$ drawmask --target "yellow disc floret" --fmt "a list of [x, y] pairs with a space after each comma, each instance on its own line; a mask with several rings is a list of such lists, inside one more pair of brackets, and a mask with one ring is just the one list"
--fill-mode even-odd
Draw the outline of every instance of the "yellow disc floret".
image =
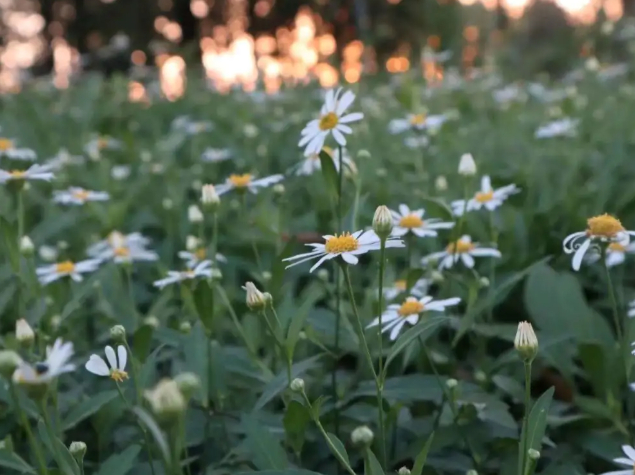
[[89, 197], [89, 192], [85, 190], [81, 189], [73, 191], [72, 196], [77, 199], [81, 201], [86, 201]]
[[410, 124], [413, 126], [420, 126], [424, 125], [426, 120], [426, 116], [423, 114], [416, 114], [410, 117]]
[[237, 188], [246, 188], [251, 182], [252, 178], [251, 174], [244, 174], [240, 175], [236, 174], [231, 174], [228, 180]]
[[407, 284], [406, 280], [402, 279], [401, 279], [394, 282], [394, 288], [401, 291], [405, 291], [407, 286]]
[[204, 248], [199, 248], [194, 252], [194, 256], [199, 260], [204, 260], [206, 257], [206, 249]]
[[627, 247], [620, 243], [615, 242], [609, 244], [608, 249], [611, 252], [625, 252]]
[[494, 196], [494, 194], [493, 190], [491, 190], [487, 192], [477, 192], [474, 198], [475, 200], [476, 201], [480, 203], [484, 203], [488, 202], [492, 200]]
[[13, 170], [9, 172], [9, 173], [13, 179], [24, 179], [26, 175], [26, 173], [25, 171], [17, 170]]
[[334, 112], [330, 112], [320, 117], [319, 124], [319, 129], [323, 131], [328, 130], [334, 129], [339, 123], [339, 118]]
[[343, 233], [338, 236], [336, 235], [328, 239], [325, 244], [325, 251], [330, 254], [335, 254], [354, 251], [359, 248], [359, 243], [357, 239], [349, 233]]
[[114, 255], [118, 257], [123, 257], [125, 258], [130, 256], [130, 250], [128, 247], [124, 246], [119, 246], [121, 247], [116, 247], [113, 251]]
[[13, 149], [13, 143], [10, 139], [4, 138], [0, 138], [0, 151], [7, 151]]
[[58, 263], [55, 265], [55, 269], [58, 274], [66, 273], [70, 273], [74, 272], [75, 268], [75, 264], [71, 261], [65, 261]]
[[409, 214], [409, 215], [402, 217], [399, 222], [400, 227], [412, 229], [413, 228], [421, 228], [424, 224], [423, 220], [415, 214]]
[[451, 243], [447, 246], [446, 250], [448, 254], [452, 254], [459, 253], [457, 254], [465, 253], [469, 252], [475, 248], [474, 244], [470, 242], [465, 240], [459, 239], [455, 243]]
[[401, 306], [398, 311], [400, 316], [405, 317], [412, 315], [417, 315], [424, 311], [424, 305], [419, 302], [416, 298], [412, 297], [408, 297], [404, 303]]
[[125, 371], [117, 369], [112, 369], [110, 372], [110, 378], [119, 383], [123, 382], [124, 380], [128, 379], [128, 375]]
[[613, 238], [619, 233], [625, 231], [625, 230], [620, 221], [611, 215], [605, 213], [602, 215], [590, 218], [587, 221], [587, 235], [600, 237]]

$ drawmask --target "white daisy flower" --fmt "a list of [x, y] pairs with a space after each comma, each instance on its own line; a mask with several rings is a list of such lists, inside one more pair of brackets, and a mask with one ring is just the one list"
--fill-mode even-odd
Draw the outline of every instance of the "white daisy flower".
[[60, 170], [67, 165], [80, 165], [85, 163], [84, 157], [80, 155], [71, 155], [65, 148], [61, 148], [56, 155], [50, 158], [46, 161], [46, 166], [53, 170], [57, 171]]
[[[624, 245], [618, 242], [612, 242], [607, 246], [606, 253], [606, 263], [608, 267], [612, 267], [623, 264], [626, 259], [626, 254], [635, 254], [635, 240], [627, 245]], [[596, 248], [593, 252], [586, 253], [588, 258], [587, 260], [589, 264], [597, 261], [601, 256], [601, 255]]]
[[627, 467], [629, 469], [606, 472], [600, 475], [632, 475], [635, 470], [635, 448], [629, 445], [623, 445], [622, 450], [626, 457], [615, 458], [613, 462]]
[[34, 164], [26, 170], [14, 170], [10, 171], [0, 170], [0, 183], [4, 184], [10, 181], [31, 180], [38, 180], [49, 181], [54, 178], [54, 174], [50, 172], [50, 168], [45, 165]]
[[69, 342], [64, 343], [59, 337], [54, 343], [53, 347], [47, 347], [46, 352], [47, 357], [45, 361], [36, 363], [33, 366], [23, 361], [13, 374], [13, 381], [19, 384], [34, 385], [47, 383], [64, 373], [75, 371], [75, 365], [68, 363], [73, 355], [73, 343]]
[[389, 122], [388, 128], [390, 133], [397, 134], [410, 130], [419, 130], [419, 131], [431, 129], [437, 132], [448, 119], [444, 114], [435, 115], [417, 114], [408, 114], [406, 118], [402, 119], [394, 119]]
[[[456, 305], [462, 300], [458, 297], [434, 301], [432, 296], [427, 296], [420, 298], [409, 296], [401, 305], [397, 304], [393, 304], [388, 306], [386, 311], [382, 312], [382, 333], [390, 330], [390, 340], [395, 340], [406, 323], [413, 325], [417, 324], [421, 315], [428, 311], [444, 312], [446, 307]], [[370, 328], [379, 325], [379, 318], [377, 317], [365, 328]]]
[[399, 211], [390, 210], [393, 220], [393, 228], [392, 235], [400, 237], [410, 232], [419, 237], [437, 237], [437, 229], [450, 229], [454, 227], [455, 222], [444, 222], [438, 218], [422, 219], [425, 213], [425, 209], [410, 210], [408, 206], [404, 204], [399, 204]]
[[108, 363], [108, 365], [101, 356], [95, 354], [91, 355], [88, 361], [85, 365], [86, 370], [98, 376], [108, 376], [116, 382], [120, 383], [129, 378], [125, 370], [127, 362], [127, 353], [126, 348], [122, 345], [117, 346], [117, 356], [114, 350], [111, 346], [105, 346], [105, 352]]
[[82, 205], [87, 202], [96, 201], [106, 201], [110, 199], [108, 192], [101, 192], [86, 190], [80, 187], [71, 187], [67, 190], [62, 190], [54, 191], [53, 197], [53, 201], [57, 203], [71, 205]]
[[467, 205], [465, 200], [456, 200], [451, 203], [453, 211], [456, 216], [460, 216], [466, 211], [479, 210], [484, 207], [488, 210], [492, 211], [499, 207], [507, 198], [513, 194], [520, 192], [514, 183], [494, 190], [491, 185], [490, 177], [486, 175], [481, 178], [481, 190], [475, 194], [473, 198], [467, 200]]
[[[347, 232], [340, 235], [326, 235], [322, 237], [326, 240], [324, 244], [306, 244], [314, 249], [310, 252], [301, 254], [284, 259], [282, 261], [296, 261], [286, 267], [288, 268], [319, 257], [318, 261], [310, 270], [311, 273], [325, 261], [341, 256], [344, 261], [349, 264], [354, 265], [358, 263], [358, 255], [364, 254], [368, 252], [380, 249], [380, 239], [374, 231], [370, 230], [368, 231], [360, 230], [351, 234]], [[389, 237], [386, 242], [386, 248], [405, 247], [404, 241], [394, 237]]]
[[[383, 293], [384, 297], [388, 300], [392, 300], [402, 293], [407, 291], [407, 281], [404, 279], [399, 279], [394, 282], [392, 286], [383, 289]], [[426, 293], [430, 284], [428, 280], [424, 278], [417, 281], [410, 290], [409, 293], [414, 296], [419, 297], [423, 297]]]
[[70, 276], [72, 280], [79, 282], [83, 280], [82, 274], [93, 272], [98, 269], [99, 265], [101, 264], [101, 260], [97, 259], [90, 259], [75, 263], [69, 260], [37, 268], [36, 272], [39, 282], [43, 285], [47, 285], [66, 276]]
[[173, 130], [179, 131], [184, 133], [187, 135], [196, 135], [200, 133], [207, 132], [213, 130], [214, 126], [210, 121], [195, 121], [186, 116], [181, 116], [174, 119], [171, 126]]
[[259, 188], [264, 188], [279, 182], [284, 179], [284, 175], [279, 174], [259, 179], [254, 179], [254, 175], [248, 174], [231, 174], [224, 184], [215, 185], [215, 188], [219, 196], [228, 192], [234, 189], [241, 191], [249, 190], [252, 193], [257, 193]]
[[[186, 266], [191, 269], [201, 262], [209, 258], [207, 249], [203, 248], [199, 248], [191, 251], [178, 251], [178, 257], [186, 261]], [[221, 253], [217, 253], [215, 257], [215, 262], [221, 262], [225, 263], [226, 259]]]
[[91, 257], [104, 261], [112, 260], [116, 263], [128, 263], [136, 261], [156, 261], [160, 257], [156, 253], [145, 248], [150, 240], [136, 232], [128, 235], [124, 235], [117, 231], [113, 231], [108, 235], [107, 239], [99, 242], [89, 247], [87, 254]]
[[572, 268], [578, 271], [585, 255], [591, 248], [595, 248], [596, 252], [601, 250], [600, 244], [618, 244], [624, 247], [629, 245], [631, 235], [635, 235], [635, 231], [629, 231], [624, 228], [619, 220], [607, 214], [598, 216], [587, 219], [587, 228], [585, 231], [573, 233], [565, 238], [563, 242], [563, 249], [566, 254], [574, 253], [572, 261]]
[[[304, 160], [300, 164], [296, 170], [295, 174], [299, 176], [305, 176], [310, 175], [317, 171], [321, 171], [321, 163], [319, 153], [313, 153], [306, 156]], [[328, 154], [332, 159], [334, 163], [335, 168], [339, 173], [339, 165], [340, 159], [339, 160], [340, 148], [334, 150], [329, 147], [325, 146], [321, 149]], [[345, 171], [353, 171], [355, 174], [357, 170], [346, 149], [342, 149], [342, 161], [345, 167]]]
[[470, 268], [474, 267], [475, 262], [473, 257], [491, 257], [500, 258], [501, 254], [499, 250], [492, 248], [486, 248], [482, 247], [477, 243], [472, 243], [470, 235], [464, 235], [457, 241], [448, 245], [444, 251], [433, 253], [423, 258], [422, 265], [434, 260], [440, 260], [439, 269], [450, 268], [460, 260], [466, 267]]
[[201, 277], [211, 278], [212, 274], [212, 267], [211, 269], [212, 262], [209, 260], [205, 260], [198, 263], [194, 268], [183, 271], [168, 271], [168, 275], [166, 278], [155, 281], [153, 285], [161, 289], [168, 285]]
[[6, 138], [0, 138], [0, 157], [6, 157], [10, 159], [16, 160], [33, 161], [36, 159], [36, 154], [33, 150], [26, 148], [17, 148], [14, 140]]
[[111, 168], [111, 177], [114, 179], [119, 181], [127, 179], [131, 173], [131, 167], [128, 165], [116, 165]]
[[568, 118], [561, 119], [551, 122], [538, 128], [535, 133], [535, 137], [540, 139], [545, 138], [551, 138], [561, 136], [575, 136], [577, 133], [577, 126], [580, 121]]
[[231, 150], [227, 149], [208, 148], [203, 152], [201, 157], [203, 161], [208, 162], [218, 162], [227, 160], [231, 158], [232, 154]]
[[430, 142], [428, 137], [424, 135], [417, 135], [419, 136], [408, 137], [404, 139], [404, 144], [409, 148], [413, 149], [426, 148]]
[[506, 105], [514, 101], [524, 102], [527, 98], [526, 94], [518, 85], [512, 84], [495, 90], [491, 93], [494, 99], [498, 104]]
[[341, 95], [342, 87], [335, 90], [332, 89], [327, 92], [325, 98], [325, 102], [321, 109], [319, 118], [309, 122], [301, 133], [300, 147], [305, 147], [305, 155], [318, 152], [323, 148], [325, 140], [331, 133], [336, 142], [341, 146], [345, 146], [347, 142], [344, 134], [351, 134], [352, 130], [347, 124], [358, 121], [363, 119], [364, 114], [359, 112], [344, 115], [345, 112], [355, 99], [355, 95], [352, 91], [348, 91]]
[[99, 159], [102, 151], [107, 150], [117, 150], [122, 148], [122, 142], [118, 140], [108, 137], [98, 137], [88, 142], [84, 147], [84, 152], [91, 158], [95, 160]]

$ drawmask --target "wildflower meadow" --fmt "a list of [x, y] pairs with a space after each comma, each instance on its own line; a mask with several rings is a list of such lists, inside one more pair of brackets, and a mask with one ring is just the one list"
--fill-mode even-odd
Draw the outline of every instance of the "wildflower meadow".
[[130, 102], [125, 79], [89, 76], [61, 91], [38, 82], [4, 98], [0, 115], [0, 280], [0, 472], [45, 475], [409, 475], [435, 474], [568, 475], [593, 473], [632, 474], [635, 467], [634, 281], [635, 181], [635, 89], [627, 67], [619, 75], [607, 67], [579, 69], [561, 79], [508, 83], [490, 69], [428, 85], [415, 74], [369, 78], [324, 90], [312, 83], [275, 92], [215, 92], [192, 76], [183, 97], [170, 101], [152, 93], [142, 102]]

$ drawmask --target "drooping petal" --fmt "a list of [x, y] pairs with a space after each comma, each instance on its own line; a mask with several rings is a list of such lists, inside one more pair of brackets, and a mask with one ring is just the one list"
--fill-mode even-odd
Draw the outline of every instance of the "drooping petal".
[[96, 355], [91, 355], [88, 361], [85, 365], [85, 369], [90, 372], [96, 375], [101, 376], [107, 376], [110, 372], [109, 368], [105, 362], [100, 356]]
[[354, 255], [351, 253], [347, 252], [341, 254], [342, 259], [349, 264], [354, 265], [358, 264], [359, 259]]
[[353, 102], [355, 98], [355, 94], [349, 90], [339, 99], [335, 112], [338, 117], [342, 115], [348, 108]]
[[406, 320], [402, 319], [392, 328], [392, 330], [390, 334], [390, 340], [393, 341], [398, 337], [399, 333], [404, 325]]
[[465, 266], [469, 268], [473, 268], [475, 263], [475, 262], [472, 256], [468, 254], [464, 253], [460, 255], [462, 261]]
[[572, 260], [572, 269], [578, 271], [580, 268], [583, 257], [589, 248], [591, 243], [591, 239], [586, 239], [579, 247], [575, 252], [574, 256]]

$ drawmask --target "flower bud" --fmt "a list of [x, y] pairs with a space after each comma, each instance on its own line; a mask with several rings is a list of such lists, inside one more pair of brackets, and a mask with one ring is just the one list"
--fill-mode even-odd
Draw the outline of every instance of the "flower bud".
[[211, 268], [211, 275], [209, 279], [218, 281], [222, 279], [222, 274], [221, 270], [217, 268], [213, 268], [212, 270]]
[[478, 472], [476, 470], [472, 469], [471, 469], [466, 472], [466, 475], [478, 475]]
[[289, 386], [292, 391], [299, 393], [303, 391], [305, 386], [305, 383], [303, 379], [299, 378], [296, 378], [291, 381], [290, 386]]
[[538, 341], [532, 326], [529, 322], [524, 321], [519, 323], [516, 335], [514, 341], [514, 345], [521, 357], [526, 362], [532, 362], [538, 351]]
[[274, 194], [279, 195], [283, 195], [285, 192], [285, 188], [283, 184], [279, 183], [277, 184], [275, 184], [272, 188]]
[[261, 310], [266, 307], [268, 303], [264, 294], [257, 289], [255, 285], [251, 282], [246, 282], [245, 286], [241, 287], [246, 291], [246, 303], [249, 309], [254, 310]]
[[87, 447], [85, 443], [80, 441], [73, 441], [69, 447], [69, 451], [73, 457], [81, 463], [82, 462], [87, 450]]
[[38, 252], [41, 259], [48, 262], [51, 262], [56, 260], [58, 256], [58, 252], [57, 249], [51, 246], [44, 245], [38, 248]]
[[165, 210], [169, 210], [173, 208], [173, 201], [169, 198], [164, 198], [162, 201], [162, 206]]
[[532, 448], [528, 450], [527, 454], [529, 458], [533, 460], [537, 460], [539, 459], [541, 455], [539, 451]]
[[29, 236], [26, 235], [21, 237], [19, 244], [19, 249], [22, 254], [26, 256], [29, 256], [33, 254], [34, 250], [34, 245], [32, 241], [29, 237]]
[[317, 277], [321, 280], [325, 282], [329, 280], [330, 275], [328, 269], [322, 268], [320, 269], [319, 269], [317, 273]]
[[184, 321], [179, 324], [179, 331], [184, 334], [189, 334], [191, 331], [191, 327], [192, 329], [190, 322], [186, 321]]
[[143, 324], [152, 328], [155, 329], [159, 328], [160, 324], [160, 323], [156, 316], [152, 315], [150, 315], [143, 319]]
[[446, 191], [448, 188], [448, 183], [446, 177], [442, 175], [436, 178], [435, 183], [435, 187], [437, 191]]
[[452, 389], [451, 390], [456, 388], [458, 384], [458, 382], [456, 379], [452, 378], [451, 378], [446, 381], [446, 385], [448, 389]]
[[194, 223], [199, 223], [203, 221], [204, 217], [200, 209], [195, 205], [191, 205], [188, 209], [188, 218], [189, 222]]
[[489, 287], [490, 283], [490, 281], [487, 277], [484, 276], [479, 278], [479, 283], [482, 288], [485, 288]]
[[188, 235], [186, 239], [186, 250], [192, 252], [196, 251], [200, 246], [200, 239], [194, 236], [190, 235]]
[[15, 331], [16, 339], [22, 347], [26, 348], [30, 348], [34, 342], [35, 334], [33, 330], [29, 324], [25, 319], [18, 319], [16, 323]]
[[272, 276], [271, 272], [267, 271], [263, 271], [262, 274], [262, 279], [265, 281], [270, 281], [272, 277]]
[[431, 279], [434, 283], [438, 283], [443, 281], [444, 279], [443, 273], [437, 270], [433, 270], [430, 275]]
[[354, 445], [369, 446], [372, 442], [374, 438], [374, 434], [371, 429], [367, 426], [360, 426], [353, 430], [351, 435], [351, 439]]
[[393, 223], [392, 216], [389, 209], [383, 205], [376, 208], [372, 224], [374, 232], [380, 237], [380, 239], [384, 240], [391, 234], [393, 227]]
[[114, 325], [110, 330], [110, 335], [112, 340], [118, 343], [124, 343], [126, 340], [126, 332], [125, 328], [121, 325]]
[[196, 374], [189, 372], [178, 374], [174, 379], [178, 388], [186, 399], [190, 399], [197, 390], [201, 387], [201, 383], [199, 378]]
[[357, 156], [358, 159], [370, 159], [371, 157], [371, 155], [369, 151], [365, 149], [362, 149], [358, 151]]
[[156, 416], [159, 422], [167, 424], [173, 423], [177, 418], [181, 416], [187, 407], [187, 403], [183, 394], [174, 380], [168, 379], [162, 379], [153, 389], [144, 391], [144, 397], [148, 402], [152, 411]]
[[401, 467], [398, 471], [398, 475], [411, 475], [411, 470], [406, 467]]
[[9, 379], [13, 374], [22, 361], [19, 355], [15, 351], [11, 350], [0, 350], [0, 373], [4, 378]]
[[471, 154], [467, 153], [461, 156], [458, 171], [459, 174], [465, 176], [472, 176], [476, 174], [477, 170], [475, 162]]
[[213, 185], [211, 184], [203, 185], [201, 193], [201, 201], [204, 207], [212, 210], [217, 208], [220, 203], [220, 198], [217, 193]]

